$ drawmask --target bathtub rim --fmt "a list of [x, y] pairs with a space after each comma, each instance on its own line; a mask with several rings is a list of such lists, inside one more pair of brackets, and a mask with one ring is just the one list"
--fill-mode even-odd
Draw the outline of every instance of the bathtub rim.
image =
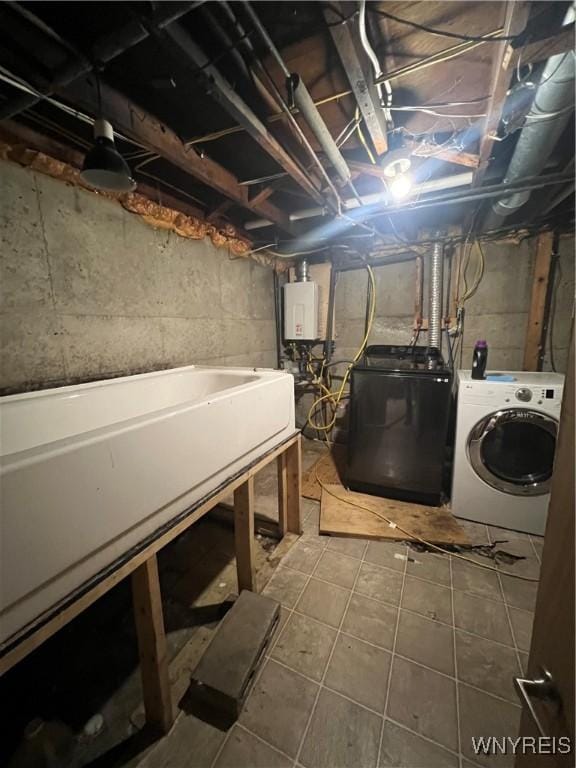
[[64, 453], [81, 445], [106, 439], [110, 434], [128, 432], [149, 424], [220, 401], [230, 396], [231, 392], [239, 393], [249, 388], [259, 388], [271, 381], [290, 376], [288, 372], [274, 369], [252, 368], [237, 368], [225, 366], [201, 366], [191, 365], [131, 376], [119, 377], [76, 385], [71, 385], [27, 393], [22, 393], [0, 397], [0, 437], [2, 431], [1, 406], [11, 402], [76, 392], [80, 389], [99, 388], [137, 379], [150, 378], [161, 375], [168, 375], [190, 371], [208, 372], [213, 371], [236, 373], [240, 375], [259, 374], [254, 381], [245, 382], [218, 390], [198, 400], [185, 401], [122, 420], [20, 450], [0, 455], [0, 476], [10, 470], [29, 463], [33, 463], [48, 452], [54, 455]]

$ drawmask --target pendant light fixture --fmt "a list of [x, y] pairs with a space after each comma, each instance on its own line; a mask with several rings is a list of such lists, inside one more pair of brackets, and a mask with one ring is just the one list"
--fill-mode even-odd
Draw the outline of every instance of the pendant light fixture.
[[[115, 146], [113, 129], [110, 122], [99, 116], [94, 123], [94, 146], [86, 154], [80, 176], [82, 180], [92, 187], [103, 190], [117, 192], [129, 192], [135, 189], [136, 183], [131, 174], [130, 168]], [[97, 75], [98, 100], [99, 104], [99, 114], [102, 114], [100, 83]]]

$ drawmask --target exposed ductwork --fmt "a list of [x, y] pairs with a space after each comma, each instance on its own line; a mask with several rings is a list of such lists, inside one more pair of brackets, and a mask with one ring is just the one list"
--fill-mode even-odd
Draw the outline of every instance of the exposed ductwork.
[[443, 243], [438, 239], [434, 244], [431, 257], [430, 276], [428, 334], [429, 339], [428, 343], [430, 347], [441, 350], [442, 340], [442, 307], [443, 285], [443, 264], [444, 260]]
[[[568, 123], [574, 106], [574, 88], [575, 68], [574, 51], [570, 51], [550, 57], [545, 66], [531, 108], [527, 115], [503, 182], [512, 184], [528, 177], [535, 177], [543, 171], [550, 156]], [[530, 199], [531, 191], [523, 191], [500, 199], [492, 205], [483, 225], [488, 229], [495, 229], [502, 225], [503, 221], [523, 206]], [[570, 7], [563, 25], [574, 22], [574, 8]]]

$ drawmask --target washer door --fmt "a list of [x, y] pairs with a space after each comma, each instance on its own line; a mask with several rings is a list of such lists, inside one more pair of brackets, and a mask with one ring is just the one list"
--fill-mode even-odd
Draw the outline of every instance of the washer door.
[[492, 413], [477, 423], [469, 435], [467, 449], [471, 465], [480, 478], [492, 487], [510, 494], [524, 496], [536, 496], [548, 493], [552, 474], [558, 424], [554, 418], [531, 410], [514, 408]]

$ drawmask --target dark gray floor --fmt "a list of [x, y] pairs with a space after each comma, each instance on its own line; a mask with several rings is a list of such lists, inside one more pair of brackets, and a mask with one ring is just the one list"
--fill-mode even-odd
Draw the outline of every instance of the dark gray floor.
[[[151, 768], [186, 765], [204, 768], [272, 768], [276, 766], [301, 766], [305, 768], [469, 768], [473, 766], [512, 766], [513, 757], [476, 757], [472, 751], [471, 736], [516, 736], [520, 712], [511, 679], [525, 667], [531, 632], [536, 584], [501, 575], [507, 569], [532, 578], [539, 575], [541, 540], [491, 527], [469, 524], [476, 540], [500, 541], [502, 549], [525, 558], [492, 572], [450, 556], [420, 553], [402, 544], [321, 537], [318, 533], [318, 503], [305, 501], [304, 535], [285, 557], [264, 592], [282, 603], [282, 622], [238, 723], [225, 734], [189, 716], [181, 715], [172, 733], [149, 754], [141, 765]], [[307, 464], [319, 450], [316, 446], [306, 451]], [[478, 562], [493, 563], [474, 554]]]

